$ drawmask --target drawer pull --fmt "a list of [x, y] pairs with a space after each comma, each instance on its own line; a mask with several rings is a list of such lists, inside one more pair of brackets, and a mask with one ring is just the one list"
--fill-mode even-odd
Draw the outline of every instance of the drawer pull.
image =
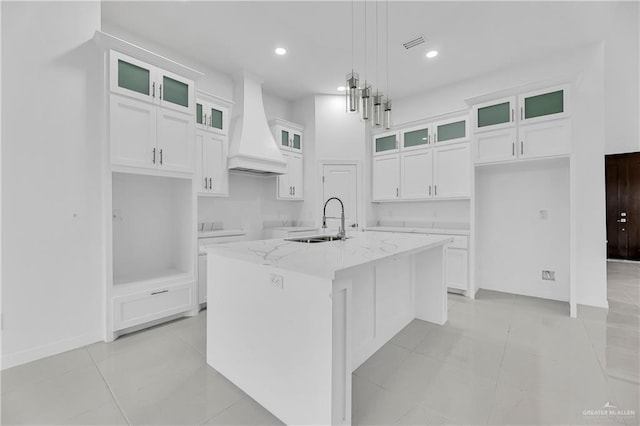
[[160, 294], [164, 293], [168, 293], [168, 290], [164, 289], [166, 290], [164, 290], [153, 292], [150, 294], [153, 295], [151, 296]]

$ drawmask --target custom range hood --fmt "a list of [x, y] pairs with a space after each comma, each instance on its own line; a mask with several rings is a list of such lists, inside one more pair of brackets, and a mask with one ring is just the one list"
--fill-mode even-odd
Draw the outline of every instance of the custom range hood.
[[231, 129], [231, 142], [229, 150], [228, 167], [230, 171], [241, 172], [264, 176], [279, 175], [287, 172], [287, 164], [269, 128], [266, 118], [263, 105], [261, 82], [258, 78], [247, 73], [243, 73], [235, 78], [234, 87], [234, 111]]

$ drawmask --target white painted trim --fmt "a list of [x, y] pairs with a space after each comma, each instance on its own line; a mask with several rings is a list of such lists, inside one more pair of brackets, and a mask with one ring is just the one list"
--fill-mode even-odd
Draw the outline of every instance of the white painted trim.
[[227, 99], [203, 90], [196, 89], [195, 95], [197, 99], [200, 98], [205, 98], [205, 100], [218, 103], [225, 107], [230, 108], [235, 103], [232, 101]]
[[320, 227], [321, 225], [321, 208], [324, 204], [324, 200], [322, 199], [323, 187], [323, 183], [322, 179], [323, 175], [323, 169], [325, 165], [354, 165], [356, 168], [356, 184], [357, 198], [356, 202], [358, 211], [356, 219], [358, 224], [358, 229], [364, 229], [366, 226], [365, 198], [364, 193], [363, 165], [362, 160], [348, 159], [320, 159], [318, 162], [316, 181], [317, 179], [317, 198], [319, 208], [315, 220], [315, 226]]
[[5, 369], [20, 365], [43, 358], [78, 348], [100, 341], [101, 337], [95, 333], [90, 333], [86, 334], [65, 339], [49, 344], [10, 354], [2, 354], [2, 369]]
[[465, 103], [470, 106], [481, 103], [489, 102], [492, 101], [507, 97], [516, 96], [522, 93], [534, 91], [555, 86], [568, 85], [577, 78], [577, 74], [561, 76], [557, 78], [540, 81], [531, 82], [523, 85], [507, 88], [501, 90], [475, 96], [464, 99]]

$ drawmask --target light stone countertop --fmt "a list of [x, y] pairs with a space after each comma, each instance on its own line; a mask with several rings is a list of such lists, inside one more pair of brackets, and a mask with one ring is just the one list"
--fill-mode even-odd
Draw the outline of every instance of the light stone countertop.
[[204, 247], [209, 255], [217, 255], [263, 265], [330, 279], [335, 279], [335, 272], [390, 257], [410, 254], [449, 243], [452, 239], [444, 236], [405, 233], [371, 232], [356, 232], [347, 235], [351, 237], [345, 241], [335, 241], [309, 244], [281, 239], [259, 240], [211, 245]]
[[204, 238], [223, 237], [228, 236], [245, 235], [246, 231], [239, 229], [219, 229], [221, 230], [206, 231], [202, 232], [198, 232], [198, 238]]
[[455, 228], [457, 229], [445, 228], [436, 228], [414, 227], [383, 226], [371, 226], [366, 228], [366, 231], [390, 232], [399, 233], [408, 233], [431, 234], [458, 235], [462, 235], [469, 236], [470, 234], [469, 229]]

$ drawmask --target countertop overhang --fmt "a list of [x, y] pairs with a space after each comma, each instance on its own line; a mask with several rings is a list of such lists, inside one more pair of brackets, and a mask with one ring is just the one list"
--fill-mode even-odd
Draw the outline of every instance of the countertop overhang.
[[310, 244], [280, 239], [260, 240], [218, 244], [204, 247], [209, 255], [220, 256], [275, 268], [334, 280], [336, 272], [387, 258], [408, 255], [439, 246], [446, 245], [452, 241], [451, 237], [436, 235], [378, 232], [368, 232], [348, 233], [348, 240]]

